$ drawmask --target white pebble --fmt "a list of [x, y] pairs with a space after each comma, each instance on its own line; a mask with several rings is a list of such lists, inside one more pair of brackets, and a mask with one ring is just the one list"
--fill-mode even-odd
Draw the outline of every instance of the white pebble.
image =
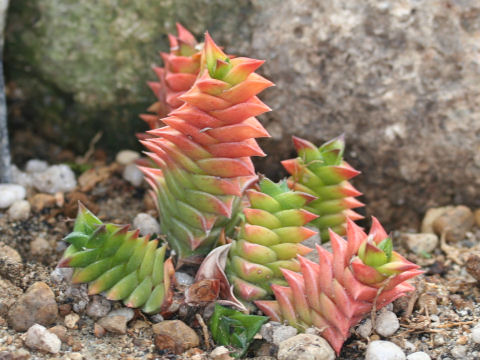
[[125, 168], [123, 172], [123, 178], [132, 184], [132, 185], [137, 187], [141, 185], [143, 181], [144, 177], [143, 173], [141, 172], [135, 164], [130, 164], [125, 167]]
[[68, 165], [63, 164], [51, 166], [46, 170], [42, 172], [33, 174], [33, 184], [35, 188], [41, 192], [45, 192], [47, 193], [54, 194], [58, 192], [67, 192], [71, 191], [75, 188], [77, 184], [76, 180], [75, 175]]
[[260, 331], [260, 333], [265, 340], [269, 342], [276, 344], [274, 345], [279, 345], [283, 341], [288, 339], [296, 335], [298, 331], [294, 327], [281, 324], [277, 322], [270, 322], [263, 325]]
[[141, 213], [137, 214], [133, 221], [133, 227], [140, 230], [140, 235], [144, 236], [148, 234], [160, 233], [160, 226], [158, 222], [155, 218], [150, 215], [146, 213]]
[[36, 173], [45, 171], [48, 167], [48, 163], [45, 161], [37, 159], [32, 159], [26, 162], [25, 171], [28, 173]]
[[33, 324], [28, 330], [26, 334], [26, 338], [25, 342], [27, 346], [31, 348], [48, 352], [55, 354], [60, 351], [61, 343], [60, 339], [54, 334], [50, 332], [43, 326], [38, 324]]
[[472, 329], [471, 336], [472, 341], [479, 345], [480, 341], [480, 324], [478, 324]]
[[31, 187], [33, 182], [33, 180], [31, 174], [28, 174], [20, 170], [14, 165], [13, 164], [11, 168], [12, 174], [12, 181], [13, 183], [21, 185], [27, 188]]
[[405, 239], [405, 243], [410, 250], [416, 254], [428, 254], [434, 251], [438, 245], [439, 240], [437, 235], [430, 233], [417, 233], [411, 234], [407, 233], [402, 235]]
[[388, 311], [381, 311], [376, 320], [375, 327], [376, 332], [380, 335], [384, 337], [388, 337], [394, 334], [399, 328], [399, 321], [395, 313]]
[[24, 199], [26, 195], [26, 190], [23, 186], [16, 184], [0, 184], [0, 209], [7, 208], [9, 207], [16, 201]]
[[25, 200], [16, 200], [10, 207], [8, 211], [9, 218], [14, 221], [24, 220], [28, 219], [30, 215], [31, 207], [29, 202]]
[[116, 154], [116, 162], [122, 165], [127, 165], [132, 163], [136, 160], [140, 158], [140, 154], [138, 152], [131, 150], [122, 150]]
[[400, 347], [393, 343], [388, 341], [376, 340], [378, 341], [373, 341], [368, 345], [365, 360], [404, 360], [406, 359], [405, 355]]
[[229, 355], [230, 353], [230, 351], [224, 346], [218, 346], [220, 347], [216, 347], [209, 355], [209, 359], [214, 360], [227, 360], [234, 359]]
[[325, 339], [319, 336], [311, 334], [300, 334], [283, 341], [279, 345], [277, 359], [282, 360], [298, 359], [299, 360], [313, 359], [318, 360], [335, 360], [335, 354], [333, 350]]
[[179, 285], [183, 285], [187, 286], [193, 284], [195, 280], [194, 279], [193, 277], [186, 273], [177, 271], [176, 273], [175, 271], [175, 277], [176, 281]]
[[421, 352], [416, 352], [411, 354], [407, 356], [407, 360], [431, 360], [431, 358], [427, 353], [420, 351]]
[[356, 330], [358, 334], [362, 337], [366, 339], [371, 335], [372, 331], [372, 323], [370, 318], [368, 318], [358, 326]]
[[452, 356], [456, 359], [466, 359], [467, 351], [467, 350], [465, 346], [462, 346], [458, 345], [460, 346], [454, 346], [450, 352]]

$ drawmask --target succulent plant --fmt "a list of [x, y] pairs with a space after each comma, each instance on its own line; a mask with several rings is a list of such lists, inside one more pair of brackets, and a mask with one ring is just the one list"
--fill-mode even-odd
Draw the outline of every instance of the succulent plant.
[[201, 52], [198, 48], [197, 42], [193, 35], [180, 24], [176, 23], [177, 36], [170, 34], [168, 36], [170, 44], [170, 53], [160, 53], [164, 63], [164, 67], [154, 67], [153, 69], [158, 78], [158, 82], [149, 82], [148, 84], [158, 100], [147, 109], [150, 114], [143, 114], [139, 116], [150, 126], [151, 130], [162, 126], [161, 118], [167, 116], [170, 111], [177, 108], [184, 103], [179, 97], [189, 89], [194, 83], [197, 77], [200, 67]]
[[300, 208], [316, 198], [309, 194], [290, 190], [284, 181], [277, 184], [264, 177], [259, 184], [259, 191], [252, 189], [245, 191], [251, 205], [243, 210], [245, 219], [231, 244], [226, 270], [226, 274], [234, 288], [235, 294], [243, 300], [249, 302], [260, 299], [264, 299], [272, 294], [271, 283], [286, 284], [282, 274], [281, 268], [285, 268], [295, 271], [300, 271], [300, 264], [296, 258], [297, 254], [304, 255], [313, 250], [299, 243], [317, 233], [305, 227], [306, 224], [319, 216]]
[[265, 156], [254, 138], [270, 136], [254, 116], [271, 110], [256, 97], [259, 92], [274, 84], [254, 72], [264, 61], [240, 57], [230, 59], [213, 41], [207, 32], [202, 53], [201, 74], [190, 89], [178, 98], [186, 103], [161, 120], [166, 126], [148, 132], [152, 137], [141, 142], [149, 150], [147, 154], [160, 168], [140, 167], [153, 189], [153, 195], [158, 205], [162, 227], [168, 242], [178, 255], [180, 264], [187, 262], [197, 262], [215, 246], [221, 233], [230, 234], [239, 220], [241, 197], [246, 190], [257, 178], [250, 156]]
[[415, 288], [405, 281], [422, 273], [418, 265], [408, 261], [392, 249], [392, 241], [378, 221], [373, 217], [373, 223], [368, 236], [351, 220], [347, 220], [347, 241], [331, 230], [330, 237], [333, 253], [317, 245], [319, 260], [318, 264], [299, 255], [301, 271], [297, 273], [287, 269], [281, 269], [289, 286], [272, 285], [276, 301], [260, 300], [254, 303], [274, 321], [285, 321], [302, 331], [311, 326], [318, 328], [338, 354], [344, 342], [348, 338], [350, 328], [356, 324], [369, 312], [383, 307]]
[[257, 332], [259, 331], [262, 325], [268, 321], [268, 317], [263, 316], [251, 315], [245, 314], [239, 311], [221, 306], [217, 304], [215, 306], [214, 312], [209, 322], [209, 327], [216, 344], [231, 346], [239, 350], [237, 350], [231, 353], [234, 357], [240, 357], [244, 355]]
[[351, 209], [363, 206], [355, 197], [362, 194], [347, 181], [360, 173], [343, 160], [345, 142], [342, 136], [325, 143], [318, 148], [310, 142], [294, 136], [293, 141], [298, 154], [297, 158], [282, 161], [282, 164], [291, 176], [288, 180], [288, 184], [292, 189], [310, 194], [318, 198], [310, 203], [304, 208], [320, 216], [310, 223], [318, 228], [322, 241], [328, 241], [330, 228], [339, 235], [345, 235], [346, 218], [357, 220], [363, 217]]
[[73, 232], [66, 236], [64, 240], [71, 244], [66, 250], [63, 257], [58, 266], [75, 268], [72, 279], [72, 283], [89, 283], [89, 295], [105, 292], [107, 298], [111, 300], [122, 300], [127, 307], [141, 307], [145, 313], [154, 313], [164, 310], [169, 306], [172, 296], [171, 284], [174, 271], [171, 258], [164, 261], [166, 245], [158, 247], [158, 240], [149, 240], [149, 236], [139, 238], [139, 231], [130, 231], [128, 225], [104, 224], [84, 206], [80, 204]]

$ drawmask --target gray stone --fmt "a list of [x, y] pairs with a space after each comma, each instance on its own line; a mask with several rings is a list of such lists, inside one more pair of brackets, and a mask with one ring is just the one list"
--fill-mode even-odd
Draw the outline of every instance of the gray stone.
[[280, 343], [277, 358], [280, 360], [335, 360], [335, 354], [333, 350], [325, 339], [319, 336], [311, 334], [300, 334], [283, 341]]
[[473, 328], [471, 334], [471, 338], [474, 343], [479, 344], [480, 344], [480, 324], [478, 324], [474, 327]]
[[12, 178], [12, 182], [16, 184], [18, 184], [26, 188], [28, 188], [32, 187], [33, 179], [31, 174], [28, 174], [19, 170], [17, 166], [13, 165], [11, 166]]
[[87, 306], [86, 312], [88, 316], [89, 316], [94, 319], [100, 318], [105, 316], [109, 313], [111, 308], [111, 304], [109, 300], [103, 297], [104, 296], [95, 295], [92, 300]]
[[26, 190], [23, 186], [16, 184], [0, 184], [0, 209], [4, 209], [9, 207], [16, 201], [24, 199], [26, 194]]
[[370, 318], [367, 318], [357, 327], [356, 332], [362, 337], [366, 339], [368, 339], [372, 332], [372, 322]]
[[71, 191], [75, 188], [77, 184], [76, 180], [75, 175], [68, 165], [63, 164], [59, 165], [54, 165], [50, 167], [46, 170], [42, 172], [33, 174], [33, 184], [35, 188], [41, 192], [45, 192], [47, 193], [54, 194], [57, 192], [67, 192]]
[[25, 344], [29, 347], [33, 349], [44, 351], [55, 354], [59, 352], [61, 346], [61, 342], [57, 335], [48, 331], [44, 326], [37, 324], [33, 324], [28, 330], [26, 336]]
[[119, 316], [123, 316], [126, 320], [126, 322], [128, 322], [133, 319], [134, 315], [134, 313], [133, 309], [124, 307], [121, 308], [113, 310], [108, 313], [107, 317]]
[[73, 275], [73, 268], [60, 268], [56, 267], [50, 274], [51, 279], [54, 283], [58, 284], [70, 282], [71, 279]]
[[30, 251], [32, 255], [37, 256], [43, 256], [47, 254], [51, 249], [51, 247], [48, 241], [42, 237], [36, 237], [30, 244]]
[[118, 163], [122, 165], [127, 165], [132, 163], [136, 160], [140, 158], [140, 154], [138, 152], [131, 150], [121, 150], [121, 151], [117, 153], [115, 160]]
[[370, 342], [368, 346], [366, 351], [365, 360], [404, 360], [406, 359], [405, 355], [400, 347], [393, 343], [388, 341], [377, 340]]
[[144, 236], [148, 234], [160, 233], [160, 225], [158, 221], [153, 217], [150, 215], [146, 213], [141, 213], [137, 214], [133, 221], [133, 227], [140, 230], [140, 235]]
[[410, 250], [416, 254], [428, 254], [435, 250], [438, 244], [439, 240], [437, 235], [430, 233], [406, 233], [402, 235], [403, 240], [404, 238], [405, 243]]
[[376, 319], [375, 328], [376, 332], [380, 335], [384, 337], [388, 337], [394, 334], [398, 329], [400, 325], [396, 314], [391, 311], [380, 311]]
[[291, 326], [284, 325], [280, 323], [276, 322], [268, 322], [261, 327], [260, 334], [266, 341], [274, 344], [279, 345], [283, 341], [288, 339], [296, 335], [297, 335], [297, 329]]
[[42, 172], [48, 169], [48, 163], [45, 161], [37, 159], [31, 159], [29, 160], [28, 160], [25, 166], [25, 171], [28, 173], [35, 173]]
[[173, 19], [181, 21], [198, 36], [209, 28], [214, 39], [229, 52], [268, 60], [260, 71], [278, 85], [264, 93], [263, 100], [275, 110], [261, 119], [273, 136], [261, 143], [270, 158], [258, 161], [260, 171], [279, 177], [280, 159], [291, 155], [293, 149], [289, 138], [293, 133], [319, 143], [345, 132], [348, 144], [345, 158], [364, 174], [355, 179], [355, 184], [364, 194], [371, 213], [382, 213], [382, 222], [392, 221], [409, 225], [429, 207], [454, 202], [474, 206], [480, 202], [480, 153], [478, 148], [480, 79], [477, 0], [454, 1], [447, 7], [435, 0], [397, 2], [368, 0], [364, 1], [271, 0], [242, 1], [228, 0], [170, 1], [166, 0], [113, 3], [109, 1], [60, 3], [56, 0], [33, 1], [17, 0], [10, 5], [6, 60], [11, 66], [6, 75], [17, 88], [8, 95], [17, 106], [11, 120], [12, 124], [28, 121], [34, 129], [65, 143], [73, 143], [85, 150], [94, 134], [103, 129], [102, 145], [117, 148], [133, 147], [137, 142], [132, 133], [146, 129], [135, 116], [155, 100], [144, 81], [155, 79], [149, 64], [158, 63], [157, 50], [168, 50], [165, 33], [174, 29]]
[[30, 215], [31, 207], [29, 202], [25, 200], [16, 200], [10, 207], [8, 211], [9, 218], [14, 221], [24, 220], [28, 219]]
[[130, 164], [125, 167], [125, 168], [123, 172], [123, 178], [129, 182], [134, 186], [137, 187], [141, 185], [143, 181], [144, 177], [143, 173], [141, 172], [135, 164]]
[[89, 302], [88, 289], [88, 284], [70, 284], [70, 286], [66, 289], [65, 294], [68, 297], [72, 298], [73, 302], [72, 303], [72, 307], [75, 312], [80, 313], [84, 311], [87, 306]]
[[431, 360], [431, 358], [427, 353], [420, 351], [418, 352], [413, 353], [409, 355], [408, 355], [406, 359], [409, 360]]

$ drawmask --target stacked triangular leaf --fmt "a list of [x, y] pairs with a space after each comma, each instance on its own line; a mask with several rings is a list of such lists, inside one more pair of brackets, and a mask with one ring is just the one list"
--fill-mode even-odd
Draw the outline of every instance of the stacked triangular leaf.
[[309, 194], [290, 190], [284, 181], [277, 184], [265, 178], [259, 182], [259, 191], [252, 189], [246, 191], [251, 206], [244, 209], [245, 219], [232, 243], [226, 268], [226, 272], [237, 296], [245, 301], [250, 301], [267, 298], [272, 292], [270, 285], [274, 283], [281, 284], [286, 284], [280, 268], [300, 271], [300, 264], [296, 258], [297, 254], [304, 255], [313, 250], [300, 243], [317, 233], [303, 226], [318, 216], [301, 208], [316, 198]]
[[133, 307], [141, 307], [145, 313], [155, 313], [166, 309], [171, 301], [172, 295], [171, 287], [174, 271], [171, 259], [164, 261], [166, 245], [158, 248], [158, 240], [151, 240], [147, 237], [139, 237], [139, 231], [129, 231], [127, 226], [112, 224], [104, 224], [81, 204], [75, 223], [74, 230], [64, 240], [71, 244], [67, 249], [58, 266], [75, 268], [72, 283], [89, 283], [89, 295], [104, 293], [109, 300], [123, 300], [126, 306]]
[[343, 160], [345, 144], [343, 137], [336, 138], [324, 144], [318, 148], [310, 142], [294, 136], [293, 141], [298, 154], [297, 158], [282, 161], [283, 166], [292, 175], [288, 180], [288, 185], [295, 190], [305, 192], [318, 197], [304, 208], [320, 216], [311, 223], [318, 228], [322, 241], [327, 241], [329, 237], [328, 230], [331, 229], [341, 235], [345, 235], [346, 219], [358, 220], [364, 218], [351, 209], [363, 206], [355, 197], [362, 194], [347, 181], [360, 173]]
[[150, 126], [151, 130], [162, 126], [161, 118], [167, 116], [170, 111], [177, 108], [184, 103], [179, 97], [189, 89], [190, 89], [197, 77], [200, 67], [201, 52], [197, 49], [198, 45], [193, 35], [180, 24], [177, 22], [177, 36], [170, 34], [168, 36], [170, 44], [170, 53], [160, 53], [164, 63], [164, 67], [154, 67], [153, 69], [159, 81], [154, 82], [149, 82], [148, 84], [158, 100], [147, 109], [152, 114], [143, 114], [139, 116]]
[[419, 267], [392, 250], [392, 242], [378, 221], [374, 217], [369, 236], [349, 219], [347, 228], [348, 242], [332, 231], [330, 237], [333, 253], [317, 245], [319, 264], [299, 256], [302, 271], [298, 273], [286, 269], [282, 270], [289, 286], [271, 285], [277, 301], [256, 301], [255, 304], [275, 321], [285, 321], [302, 331], [311, 326], [317, 327], [338, 353], [349, 334], [349, 330], [374, 308], [378, 310], [415, 288], [405, 281], [422, 273]]
[[141, 167], [154, 191], [154, 196], [157, 201], [163, 231], [167, 236], [167, 240], [179, 257], [179, 262], [196, 261], [211, 250], [215, 246], [222, 231], [230, 233], [238, 221], [240, 199], [244, 192], [257, 178], [250, 156], [265, 156], [254, 138], [270, 136], [254, 116], [270, 110], [255, 95], [273, 84], [254, 72], [264, 61], [240, 57], [231, 59], [219, 49], [207, 33], [203, 51], [201, 74], [190, 90], [178, 98], [186, 103], [161, 121], [167, 126], [147, 132], [153, 137], [141, 142], [149, 150], [147, 154], [160, 168]]

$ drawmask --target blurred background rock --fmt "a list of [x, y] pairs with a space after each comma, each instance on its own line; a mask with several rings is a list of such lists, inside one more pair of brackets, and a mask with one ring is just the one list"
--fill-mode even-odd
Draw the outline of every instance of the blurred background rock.
[[278, 86], [266, 91], [263, 99], [274, 111], [260, 118], [273, 136], [260, 143], [270, 157], [256, 161], [259, 170], [275, 178], [283, 176], [278, 160], [294, 155], [290, 137], [293, 133], [319, 143], [345, 132], [347, 141], [346, 159], [364, 173], [354, 181], [364, 193], [368, 213], [376, 213], [383, 222], [398, 225], [412, 222], [429, 207], [450, 203], [460, 203], [472, 206], [480, 206], [480, 3], [475, 0], [393, 0], [389, 1], [311, 0], [104, 0], [91, 1], [57, 0], [13, 0], [10, 5], [5, 36], [5, 65], [11, 137], [15, 142], [25, 129], [78, 153], [84, 152], [93, 136], [103, 129], [103, 136], [99, 145], [112, 155], [119, 149], [139, 147], [133, 133], [147, 129], [137, 116], [155, 99], [145, 83], [155, 78], [150, 65], [162, 63], [157, 51], [168, 51], [166, 32], [174, 32], [175, 22], [179, 21], [201, 39], [206, 28], [229, 53], [268, 60], [260, 71]]

